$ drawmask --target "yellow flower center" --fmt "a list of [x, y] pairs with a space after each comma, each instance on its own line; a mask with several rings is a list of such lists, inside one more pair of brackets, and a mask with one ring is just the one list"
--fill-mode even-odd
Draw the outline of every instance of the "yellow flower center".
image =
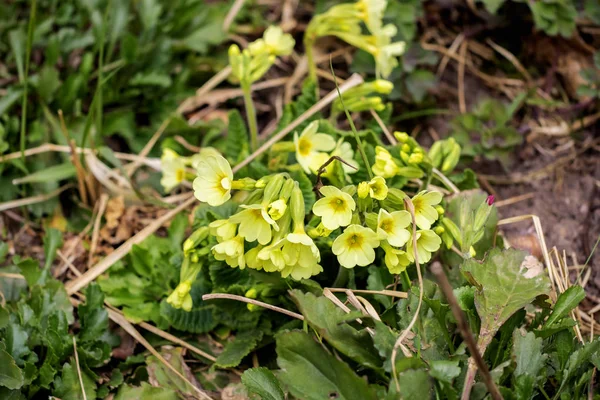
[[335, 197], [331, 200], [330, 204], [334, 211], [344, 211], [346, 208], [346, 203], [344, 199], [339, 197]]
[[382, 223], [381, 226], [380, 226], [383, 231], [387, 232], [391, 232], [393, 229], [393, 224], [390, 222], [392, 221], [386, 221]]
[[311, 141], [310, 140], [306, 138], [300, 137], [298, 141], [298, 149], [299, 153], [303, 156], [307, 156], [311, 153], [313, 145]]
[[347, 246], [350, 248], [361, 248], [364, 241], [364, 237], [361, 235], [357, 234], [353, 234], [348, 237], [347, 242]]
[[182, 168], [178, 169], [177, 168], [175, 175], [177, 182], [181, 182], [184, 180], [185, 174], [185, 170]]

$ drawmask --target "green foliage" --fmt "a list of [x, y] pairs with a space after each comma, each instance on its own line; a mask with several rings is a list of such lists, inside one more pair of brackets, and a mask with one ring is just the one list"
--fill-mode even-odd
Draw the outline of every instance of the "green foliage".
[[474, 111], [458, 116], [451, 122], [452, 130], [451, 136], [462, 146], [462, 155], [468, 157], [483, 156], [491, 160], [498, 160], [506, 167], [511, 163], [511, 154], [516, 146], [522, 143], [523, 137], [510, 123], [515, 113], [520, 106], [525, 97], [525, 93], [521, 93], [510, 105], [491, 99], [487, 99], [478, 104]]
[[[593, 57], [593, 68], [585, 69], [580, 72], [581, 77], [586, 81], [586, 84], [581, 84], [577, 90], [578, 95], [583, 96], [595, 98], [600, 98], [600, 51], [597, 51]], [[600, 6], [597, 5], [598, 9], [600, 14]]]
[[275, 375], [268, 369], [263, 367], [251, 368], [244, 372], [241, 378], [242, 382], [249, 391], [258, 395], [264, 400], [284, 400], [285, 396]]
[[344, 399], [348, 400], [358, 398], [368, 400], [377, 398], [374, 390], [347, 365], [322, 349], [308, 334], [298, 331], [283, 332], [276, 336], [277, 346], [277, 362], [280, 369], [277, 374], [280, 380], [295, 397], [310, 400], [318, 400], [326, 398]]
[[[110, 358], [112, 347], [118, 344], [118, 339], [108, 332], [108, 315], [103, 306], [104, 297], [97, 284], [92, 284], [83, 291], [86, 301], [78, 306], [77, 313], [79, 319], [75, 337], [72, 333], [74, 329], [73, 309], [62, 283], [46, 276], [36, 263], [31, 260], [22, 260], [18, 265], [26, 277], [28, 288], [21, 288], [19, 299], [14, 298], [1, 309], [0, 317], [0, 390], [9, 389], [26, 397], [52, 395], [62, 398], [76, 399], [83, 398], [77, 373], [74, 366], [73, 341], [76, 341], [82, 379], [88, 398], [95, 398], [97, 374], [93, 371], [104, 365]], [[56, 250], [54, 239], [47, 239], [49, 253]]]

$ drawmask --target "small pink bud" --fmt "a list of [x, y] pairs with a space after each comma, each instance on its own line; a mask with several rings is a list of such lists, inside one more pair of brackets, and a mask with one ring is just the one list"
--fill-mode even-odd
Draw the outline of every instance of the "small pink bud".
[[492, 206], [495, 200], [495, 196], [493, 195], [489, 195], [486, 200], [486, 203], [489, 205], [487, 206]]

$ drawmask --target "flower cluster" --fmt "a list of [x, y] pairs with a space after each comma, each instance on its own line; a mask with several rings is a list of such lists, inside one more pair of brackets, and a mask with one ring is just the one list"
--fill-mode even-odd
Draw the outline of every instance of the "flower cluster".
[[232, 71], [232, 76], [244, 86], [249, 85], [259, 80], [271, 67], [278, 56], [283, 56], [291, 54], [295, 43], [291, 35], [283, 33], [281, 27], [271, 26], [264, 33], [263, 37], [250, 44], [247, 49], [242, 50], [235, 44], [229, 47], [229, 60]]
[[183, 157], [173, 150], [168, 148], [163, 149], [163, 153], [161, 157], [161, 165], [162, 177], [160, 182], [164, 189], [167, 193], [171, 192], [174, 188], [180, 185], [183, 181], [193, 177], [193, 174], [186, 169], [191, 166], [195, 168], [200, 159], [206, 156], [213, 155], [221, 155], [216, 149], [209, 147], [205, 147], [200, 150], [200, 152], [190, 157]]
[[391, 178], [398, 175], [408, 178], [421, 178], [424, 174], [423, 167], [429, 160], [422, 147], [416, 141], [407, 134], [403, 132], [395, 132], [394, 135], [398, 141], [397, 153], [394, 157], [387, 149], [381, 146], [377, 146], [375, 150], [376, 154], [373, 170], [374, 174], [386, 178]]
[[[382, 21], [387, 4], [387, 0], [360, 0], [355, 3], [345, 3], [336, 5], [328, 9], [328, 11], [313, 18], [307, 27], [304, 40], [307, 53], [310, 60], [312, 52], [312, 45], [318, 37], [329, 36], [335, 36], [346, 42], [371, 54], [375, 58], [377, 69], [377, 76], [388, 77], [398, 64], [397, 57], [403, 54], [405, 49], [405, 42], [393, 42], [393, 38], [397, 32], [397, 28], [391, 24], [384, 26]], [[363, 33], [362, 24], [366, 26], [368, 34]]]
[[209, 225], [211, 235], [215, 237], [218, 243], [211, 250], [215, 259], [226, 262], [230, 266], [242, 269], [246, 267], [269, 272], [279, 272], [284, 278], [290, 276], [295, 280], [306, 279], [321, 272], [320, 253], [312, 238], [305, 233], [305, 208], [303, 194], [297, 182], [283, 174], [276, 174], [257, 181], [256, 189], [251, 192], [238, 212], [226, 219], [216, 220]]
[[328, 236], [339, 228], [343, 230], [333, 241], [332, 250], [341, 266], [348, 268], [371, 265], [375, 260], [377, 247], [384, 251], [384, 262], [391, 273], [397, 274], [401, 272], [411, 263], [415, 261], [415, 252], [420, 263], [428, 262], [431, 258], [431, 254], [439, 249], [442, 240], [430, 227], [437, 221], [439, 215], [438, 206], [442, 199], [441, 193], [433, 191], [423, 191], [415, 195], [410, 201], [413, 205], [416, 227], [414, 239], [412, 232], [412, 217], [408, 210], [389, 206], [389, 204], [399, 204], [383, 202], [389, 196], [400, 198], [407, 196], [397, 189], [388, 188], [384, 178], [376, 177], [368, 182], [361, 182], [358, 187], [348, 186], [341, 189], [333, 186], [325, 186], [320, 189], [320, 193], [323, 197], [314, 203], [313, 210], [314, 215], [320, 217], [320, 224], [324, 227], [322, 236]]
[[350, 112], [358, 112], [372, 110], [381, 111], [385, 109], [383, 101], [378, 94], [389, 94], [393, 89], [393, 84], [386, 80], [378, 79], [371, 82], [367, 82], [354, 87], [342, 94], [342, 99], [336, 99], [332, 104], [332, 108], [331, 115], [333, 120], [339, 113], [344, 112], [344, 106]]

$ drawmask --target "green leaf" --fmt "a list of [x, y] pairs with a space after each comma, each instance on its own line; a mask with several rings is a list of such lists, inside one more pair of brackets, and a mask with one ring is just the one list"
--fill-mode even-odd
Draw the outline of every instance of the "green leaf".
[[262, 400], [284, 400], [285, 396], [276, 377], [269, 369], [262, 367], [248, 369], [244, 372], [241, 378], [242, 382], [250, 393], [254, 393], [260, 396]]
[[371, 339], [369, 335], [365, 330], [359, 331], [347, 324], [341, 324], [340, 322], [344, 321], [346, 316], [344, 312], [325, 297], [318, 297], [310, 293], [303, 293], [298, 290], [292, 290], [291, 295], [301, 313], [304, 315], [306, 322], [326, 340], [339, 351], [355, 361], [369, 368], [379, 369], [382, 365], [381, 359], [377, 356]]
[[500, 7], [504, 4], [505, 0], [482, 0], [487, 11], [493, 14], [497, 14], [496, 13]]
[[25, 78], [24, 66], [24, 62], [25, 56], [24, 51], [26, 48], [26, 35], [23, 29], [16, 29], [9, 32], [9, 40], [13, 53], [18, 72], [19, 82], [23, 82]]
[[4, 333], [3, 342], [5, 349], [19, 366], [23, 366], [25, 362], [24, 357], [31, 353], [31, 351], [28, 346], [28, 342], [29, 336], [26, 330], [20, 325], [11, 321], [5, 329]]
[[4, 115], [4, 113], [8, 111], [21, 97], [22, 99], [23, 92], [21, 89], [10, 88], [0, 99], [0, 117]]
[[81, 325], [81, 329], [79, 333], [80, 340], [93, 340], [98, 338], [104, 334], [108, 328], [108, 312], [103, 308], [104, 296], [98, 284], [92, 283], [85, 289], [84, 293], [86, 297], [85, 303], [80, 304], [78, 307], [78, 314]]
[[[54, 381], [54, 390], [52, 395], [63, 400], [82, 400], [84, 399], [77, 369], [72, 363], [65, 363], [62, 368], [62, 373], [60, 377], [57, 376]], [[96, 384], [82, 369], [81, 376], [85, 393], [87, 399], [92, 399], [96, 398]]]
[[576, 285], [568, 288], [567, 290], [560, 294], [550, 315], [544, 325], [544, 328], [548, 328], [565, 316], [572, 310], [584, 299], [586, 295], [584, 289], [580, 286]]
[[42, 67], [41, 71], [39, 72], [37, 86], [37, 91], [40, 97], [47, 103], [51, 102], [53, 98], [55, 93], [61, 85], [59, 73], [57, 69], [51, 66], [45, 65], [47, 66]]
[[226, 37], [226, 32], [224, 32], [222, 28], [223, 24], [223, 19], [215, 18], [208, 21], [195, 31], [181, 41], [181, 45], [187, 49], [201, 53], [206, 53], [210, 46], [219, 45]]
[[593, 356], [597, 356], [598, 352], [600, 352], [600, 337], [596, 337], [593, 341], [585, 344], [579, 349], [572, 353], [567, 362], [561, 385], [561, 389], [565, 386], [569, 379], [577, 375], [577, 371], [584, 371], [587, 366], [591, 361]]
[[76, 174], [76, 170], [74, 164], [70, 161], [58, 165], [49, 167], [33, 173], [22, 178], [15, 179], [13, 184], [34, 183], [57, 182], [74, 177]]
[[228, 127], [226, 147], [224, 153], [227, 158], [233, 163], [236, 164], [243, 160], [248, 156], [250, 147], [249, 140], [249, 134], [244, 121], [239, 111], [235, 109], [228, 112], [228, 119], [229, 123]]
[[513, 357], [516, 363], [516, 368], [514, 372], [515, 376], [519, 376], [528, 374], [532, 376], [536, 377], [543, 366], [547, 357], [547, 354], [543, 354], [543, 341], [541, 338], [537, 338], [533, 332], [529, 332], [524, 336], [516, 329], [513, 335], [514, 344], [513, 347]]
[[11, 355], [3, 349], [0, 348], [0, 385], [12, 390], [21, 388], [24, 383], [24, 378], [21, 369], [16, 365], [15, 361]]
[[44, 268], [45, 271], [49, 271], [50, 268], [56, 257], [57, 250], [62, 246], [63, 240], [62, 233], [58, 230], [54, 228], [49, 228], [45, 230], [44, 243], [44, 253], [46, 258]]
[[430, 362], [430, 370], [429, 372], [431, 376], [440, 381], [446, 383], [451, 384], [453, 380], [459, 376], [461, 371], [459, 366], [459, 361], [443, 360], [435, 360]]
[[549, 293], [550, 283], [541, 264], [533, 257], [528, 255], [524, 252], [512, 249], [504, 250], [494, 248], [488, 254], [484, 262], [480, 263], [471, 259], [465, 261], [461, 266], [461, 271], [469, 282], [475, 286], [475, 305], [481, 320], [480, 337], [479, 336], [480, 351], [483, 355], [485, 349], [497, 331], [511, 315], [532, 302], [536, 297]]
[[121, 386], [117, 394], [114, 399], [117, 400], [147, 399], [158, 400], [178, 400], [179, 398], [176, 391], [167, 387], [155, 387], [146, 382], [142, 382], [140, 387], [137, 387], [126, 385]]
[[437, 82], [436, 76], [431, 71], [423, 69], [418, 69], [413, 71], [405, 77], [405, 84], [408, 91], [415, 102], [419, 103], [423, 101], [427, 94], [429, 90], [435, 87]]
[[262, 338], [263, 332], [259, 330], [251, 330], [240, 333], [230, 342], [226, 345], [222, 353], [219, 354], [215, 363], [216, 367], [227, 368], [237, 367], [241, 362], [256, 346]]
[[346, 364], [327, 352], [306, 333], [299, 331], [278, 333], [276, 340], [277, 362], [280, 369], [278, 376], [295, 397], [305, 400], [318, 400], [334, 398], [340, 400], [373, 400], [377, 398], [374, 390]]

